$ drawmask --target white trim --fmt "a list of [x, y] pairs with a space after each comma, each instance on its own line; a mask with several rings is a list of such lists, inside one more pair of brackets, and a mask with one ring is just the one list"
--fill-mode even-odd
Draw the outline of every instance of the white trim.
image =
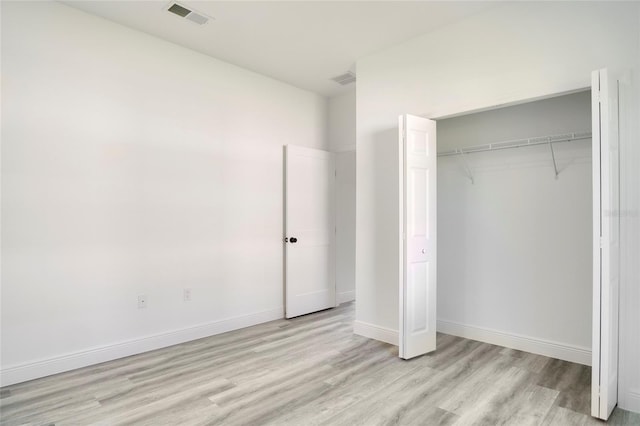
[[283, 318], [283, 307], [225, 319], [182, 329], [157, 334], [114, 344], [85, 350], [38, 361], [12, 366], [0, 370], [0, 384], [5, 386], [80, 368], [120, 358], [150, 351], [251, 326]]
[[424, 118], [429, 118], [435, 120], [441, 120], [463, 116], [474, 114], [482, 112], [534, 102], [583, 92], [591, 91], [591, 86], [580, 87], [560, 92], [548, 92], [544, 94], [532, 97], [529, 93], [520, 95], [516, 95], [494, 102], [493, 105], [482, 107], [463, 105], [461, 104], [443, 111], [438, 111], [430, 116]]
[[586, 365], [591, 365], [591, 349], [586, 347], [582, 347], [541, 339], [474, 326], [467, 325], [445, 320], [437, 320], [437, 330], [442, 333], [466, 338], [541, 355]]
[[619, 405], [622, 409], [633, 412], [640, 413], [640, 390], [628, 390], [628, 391], [621, 393], [619, 400]]
[[364, 322], [360, 321], [354, 321], [354, 334], [388, 343], [394, 345], [398, 346], [398, 331], [378, 326]]
[[337, 293], [337, 303], [338, 305], [355, 300], [355, 290], [351, 291], [349, 291]]

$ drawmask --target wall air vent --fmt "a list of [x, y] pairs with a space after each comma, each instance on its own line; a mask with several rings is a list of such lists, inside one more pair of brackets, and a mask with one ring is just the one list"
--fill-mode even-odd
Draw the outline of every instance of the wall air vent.
[[331, 80], [341, 85], [347, 85], [355, 82], [356, 81], [356, 77], [355, 73], [349, 71], [341, 75], [331, 78]]
[[177, 3], [172, 2], [167, 9], [170, 12], [197, 24], [202, 25], [208, 22], [209, 18], [203, 14], [194, 11], [184, 6]]

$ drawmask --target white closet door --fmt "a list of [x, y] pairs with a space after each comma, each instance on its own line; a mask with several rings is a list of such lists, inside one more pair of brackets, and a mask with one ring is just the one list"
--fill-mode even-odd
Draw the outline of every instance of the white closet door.
[[618, 377], [618, 312], [619, 308], [620, 256], [619, 231], [620, 227], [619, 204], [619, 149], [618, 126], [618, 80], [606, 69], [592, 72], [593, 180], [593, 246], [594, 250], [593, 263], [593, 312], [592, 369], [592, 415], [604, 420], [608, 418], [617, 403]]
[[334, 248], [335, 244], [335, 232], [334, 187], [335, 177], [334, 154], [325, 151], [303, 147], [288, 145], [285, 148], [285, 289], [285, 309], [286, 319], [337, 306], [336, 305], [335, 272]]
[[435, 350], [436, 346], [436, 158], [436, 125], [435, 121], [409, 115], [399, 117], [400, 149], [400, 234], [401, 248], [399, 309], [400, 313], [399, 342], [399, 356], [404, 359], [409, 359]]

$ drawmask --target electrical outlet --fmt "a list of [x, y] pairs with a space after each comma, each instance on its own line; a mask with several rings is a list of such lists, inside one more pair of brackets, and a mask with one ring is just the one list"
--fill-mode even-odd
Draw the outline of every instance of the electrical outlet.
[[192, 296], [190, 288], [185, 288], [183, 293], [183, 297], [184, 301], [190, 301], [192, 300], [191, 296]]
[[138, 298], [138, 309], [143, 309], [147, 307], [147, 296], [145, 295], [139, 295]]

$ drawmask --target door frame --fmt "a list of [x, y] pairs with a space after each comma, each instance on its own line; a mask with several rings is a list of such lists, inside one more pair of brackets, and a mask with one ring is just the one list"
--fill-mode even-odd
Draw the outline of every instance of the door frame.
[[[548, 99], [561, 96], [588, 91], [592, 91], [592, 86], [587, 86], [570, 90], [553, 93], [547, 93], [540, 96], [536, 96], [519, 98], [510, 101], [497, 104], [487, 107], [467, 109], [454, 107], [453, 110], [441, 115], [431, 116], [422, 115], [428, 119], [439, 120], [461, 116], [500, 108], [518, 105], [540, 100]], [[592, 265], [593, 271], [593, 277], [594, 283], [592, 286], [592, 293], [595, 293], [596, 265]], [[597, 307], [598, 311], [596, 312], [595, 300], [592, 304], [592, 318], [595, 318], [597, 313], [599, 317], [599, 306]], [[592, 338], [592, 361], [593, 359], [593, 354], [601, 349], [595, 347], [595, 342]], [[596, 333], [595, 326], [595, 320], [593, 320], [592, 327], [592, 333]], [[596, 216], [594, 215], [592, 219], [592, 227], [595, 227]], [[592, 399], [595, 391], [593, 381], [591, 391]], [[593, 125], [594, 115], [592, 115], [592, 129]], [[618, 311], [621, 305], [618, 300]], [[591, 367], [593, 373], [593, 360]], [[619, 286], [622, 286], [622, 278]], [[591, 76], [589, 76], [589, 81], [591, 81]], [[618, 341], [618, 351], [620, 346]], [[599, 267], [598, 272], [599, 275]]]

